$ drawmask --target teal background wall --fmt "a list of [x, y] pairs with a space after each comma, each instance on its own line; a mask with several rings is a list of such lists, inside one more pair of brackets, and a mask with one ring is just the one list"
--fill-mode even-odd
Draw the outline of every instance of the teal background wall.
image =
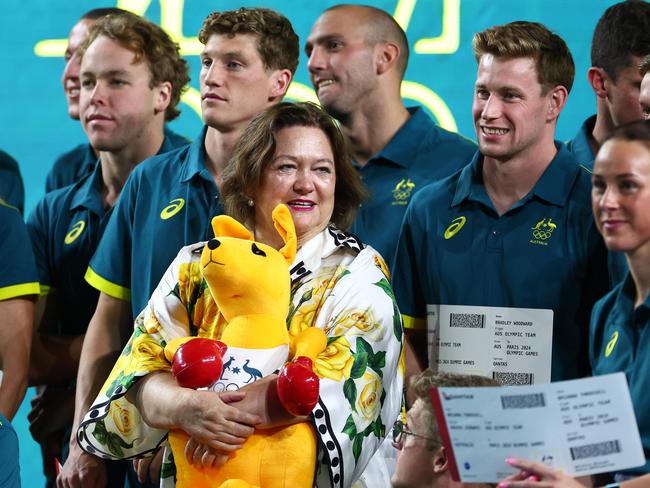
[[[30, 212], [37, 200], [42, 196], [46, 174], [57, 155], [85, 140], [78, 122], [68, 119], [60, 81], [66, 38], [71, 27], [85, 11], [96, 7], [117, 6], [134, 11], [163, 26], [178, 40], [191, 65], [191, 89], [183, 100], [181, 117], [171, 125], [174, 130], [191, 138], [197, 134], [202, 124], [197, 112], [198, 56], [201, 47], [195, 36], [205, 16], [213, 10], [233, 9], [242, 6], [266, 6], [283, 12], [293, 23], [303, 46], [312, 23], [323, 9], [340, 2], [296, 0], [292, 1], [142, 0], [3, 0], [0, 4], [0, 129], [0, 147], [14, 156], [20, 163], [26, 190], [26, 213]], [[587, 83], [591, 34], [598, 19], [606, 7], [615, 2], [602, 0], [367, 0], [371, 4], [393, 13], [407, 32], [412, 52], [403, 90], [407, 104], [423, 103], [440, 124], [474, 139], [471, 115], [472, 93], [476, 67], [471, 51], [472, 33], [490, 26], [516, 20], [540, 21], [559, 34], [567, 41], [576, 61], [576, 80], [567, 105], [559, 121], [557, 137], [564, 140], [572, 137], [584, 119], [595, 111], [594, 96]], [[27, 399], [14, 422], [20, 434], [23, 487], [41, 486], [40, 455], [28, 432], [26, 417], [28, 405]], [[300, 99], [312, 97], [304, 53], [289, 98]]]

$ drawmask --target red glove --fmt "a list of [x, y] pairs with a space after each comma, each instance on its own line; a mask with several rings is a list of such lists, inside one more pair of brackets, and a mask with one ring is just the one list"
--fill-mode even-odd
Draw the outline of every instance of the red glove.
[[277, 390], [280, 402], [286, 411], [295, 416], [304, 416], [309, 414], [318, 402], [319, 394], [319, 378], [312, 370], [312, 362], [308, 357], [301, 356], [284, 365], [279, 374], [277, 381]]
[[174, 355], [172, 363], [172, 373], [179, 385], [183, 387], [195, 389], [212, 386], [220, 377], [222, 373], [223, 363], [223, 357], [228, 347], [222, 342], [210, 339], [202, 338], [196, 338], [186, 342], [180, 346]]

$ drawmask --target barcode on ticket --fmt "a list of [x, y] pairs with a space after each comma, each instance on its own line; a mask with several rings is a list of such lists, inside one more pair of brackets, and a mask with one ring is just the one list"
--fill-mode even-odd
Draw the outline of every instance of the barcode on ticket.
[[483, 314], [459, 313], [450, 313], [450, 327], [467, 328], [484, 328], [485, 324], [486, 316]]
[[532, 393], [534, 394], [512, 395], [507, 395], [501, 396], [502, 409], [520, 409], [541, 407], [545, 407], [545, 397], [543, 393]]
[[613, 454], [620, 453], [621, 451], [620, 443], [617, 439], [616, 440], [608, 441], [580, 446], [570, 448], [572, 460], [578, 460]]
[[492, 371], [492, 378], [496, 381], [501, 385], [505, 386], [514, 385], [532, 385], [534, 382], [534, 373], [502, 372]]

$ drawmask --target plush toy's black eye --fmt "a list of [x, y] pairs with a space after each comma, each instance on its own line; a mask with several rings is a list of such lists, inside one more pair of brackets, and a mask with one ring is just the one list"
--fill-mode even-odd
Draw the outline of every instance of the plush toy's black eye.
[[266, 257], [266, 253], [262, 250], [257, 247], [255, 243], [253, 243], [251, 249], [253, 253], [254, 254]]

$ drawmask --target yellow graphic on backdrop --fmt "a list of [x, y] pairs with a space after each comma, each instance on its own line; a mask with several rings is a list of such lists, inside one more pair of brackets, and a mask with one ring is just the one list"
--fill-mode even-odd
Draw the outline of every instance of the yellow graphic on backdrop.
[[[452, 54], [458, 50], [460, 33], [460, 0], [441, 0], [442, 6], [440, 15], [441, 21], [441, 33], [437, 37], [423, 38], [415, 42], [414, 51], [419, 54]], [[187, 37], [183, 34], [184, 0], [158, 0], [160, 7], [160, 25], [179, 45], [182, 56], [199, 56], [203, 47], [197, 37]], [[419, 83], [403, 80], [401, 92], [403, 98], [417, 102], [427, 108], [441, 127], [451, 131], [457, 131], [457, 125], [451, 111], [443, 99], [427, 86]], [[35, 55], [41, 57], [63, 57], [67, 46], [67, 39], [47, 39], [38, 42], [34, 47]], [[418, 4], [418, 0], [398, 0], [393, 16], [406, 32]], [[293, 80], [288, 90], [286, 98], [295, 101], [307, 101], [318, 102], [314, 89], [302, 83]], [[142, 16], [146, 13], [153, 0], [117, 0], [116, 6]], [[200, 91], [189, 85], [187, 90], [182, 96], [181, 101], [201, 117]]]

